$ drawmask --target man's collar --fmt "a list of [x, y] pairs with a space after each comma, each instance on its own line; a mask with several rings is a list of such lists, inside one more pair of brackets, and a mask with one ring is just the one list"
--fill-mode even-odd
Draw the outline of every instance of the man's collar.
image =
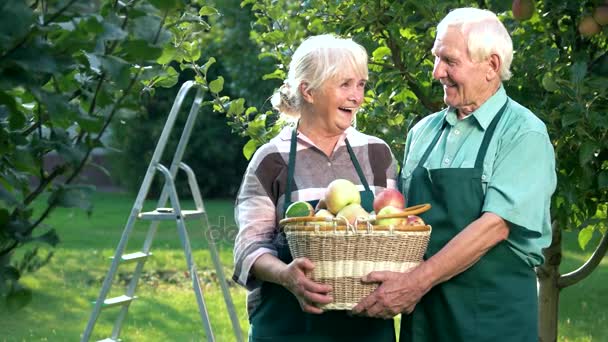
[[[483, 130], [487, 129], [492, 120], [507, 99], [507, 95], [502, 83], [499, 88], [494, 95], [493, 95], [476, 110], [469, 115], [474, 117]], [[452, 126], [454, 126], [458, 120], [456, 108], [448, 107], [446, 115], [446, 121]]]

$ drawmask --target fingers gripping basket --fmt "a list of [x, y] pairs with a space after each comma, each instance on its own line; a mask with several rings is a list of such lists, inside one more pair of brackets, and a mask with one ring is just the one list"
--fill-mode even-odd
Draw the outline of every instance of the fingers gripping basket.
[[320, 307], [326, 310], [350, 310], [363, 298], [375, 290], [379, 284], [363, 284], [359, 279], [372, 271], [385, 271], [404, 272], [420, 263], [426, 250], [432, 227], [428, 225], [413, 226], [404, 224], [398, 225], [373, 225], [377, 220], [385, 218], [405, 218], [409, 215], [415, 215], [430, 209], [430, 205], [425, 204], [407, 208], [402, 213], [380, 216], [372, 216], [358, 220], [352, 225], [342, 218], [302, 217], [287, 218], [280, 221], [285, 232], [291, 253], [294, 258], [305, 257], [311, 260], [315, 266], [310, 279], [320, 283], [331, 285], [334, 302]]

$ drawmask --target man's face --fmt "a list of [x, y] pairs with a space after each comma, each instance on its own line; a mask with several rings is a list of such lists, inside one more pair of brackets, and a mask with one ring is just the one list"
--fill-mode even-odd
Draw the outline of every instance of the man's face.
[[435, 41], [433, 49], [433, 53], [435, 57], [433, 77], [441, 82], [444, 92], [444, 101], [447, 105], [457, 108], [460, 114], [466, 115], [475, 110], [493, 94], [496, 89], [491, 86], [488, 72], [490, 67], [488, 61], [474, 62], [469, 55], [465, 38], [461, 32], [457, 29], [449, 27], [443, 32], [439, 33]]

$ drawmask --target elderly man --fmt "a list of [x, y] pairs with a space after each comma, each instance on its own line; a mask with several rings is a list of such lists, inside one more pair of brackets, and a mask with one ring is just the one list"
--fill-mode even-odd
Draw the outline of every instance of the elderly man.
[[451, 12], [439, 23], [432, 53], [435, 57], [433, 76], [443, 86], [446, 109], [422, 119], [408, 134], [401, 180], [403, 193], [407, 195], [409, 204], [431, 203], [432, 209], [422, 216], [433, 228], [425, 261], [408, 273], [374, 272], [365, 277], [363, 281], [381, 283], [378, 289], [353, 309], [355, 313], [387, 318], [403, 312], [400, 341], [537, 341], [537, 293], [534, 267], [544, 262], [541, 250], [551, 242], [550, 213], [550, 199], [556, 185], [554, 152], [545, 126], [534, 114], [507, 96], [501, 81], [509, 79], [513, 51], [511, 37], [493, 12], [471, 8], [461, 8]]

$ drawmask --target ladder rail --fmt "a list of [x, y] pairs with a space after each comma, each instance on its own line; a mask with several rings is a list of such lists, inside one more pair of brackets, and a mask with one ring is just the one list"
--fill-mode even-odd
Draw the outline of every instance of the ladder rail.
[[187, 165], [181, 162], [180, 166], [187, 174], [192, 195], [196, 204], [197, 209], [201, 209], [205, 212], [204, 217], [200, 219], [204, 229], [203, 234], [207, 241], [214, 266], [216, 270], [222, 292], [232, 326], [237, 342], [243, 341], [242, 332], [234, 304], [228, 287], [218, 251], [216, 246], [214, 237], [211, 231], [207, 213], [204, 209], [202, 198], [193, 170]]
[[197, 270], [193, 260], [191, 246], [181, 211], [181, 207], [170, 170], [162, 165], [158, 165], [158, 169], [165, 177], [166, 185], [168, 185], [170, 199], [176, 216], [179, 236], [184, 250], [187, 265], [193, 285], [201, 318], [203, 322], [203, 326], [205, 330], [208, 341], [213, 342], [215, 341], [205, 301], [203, 297]]

